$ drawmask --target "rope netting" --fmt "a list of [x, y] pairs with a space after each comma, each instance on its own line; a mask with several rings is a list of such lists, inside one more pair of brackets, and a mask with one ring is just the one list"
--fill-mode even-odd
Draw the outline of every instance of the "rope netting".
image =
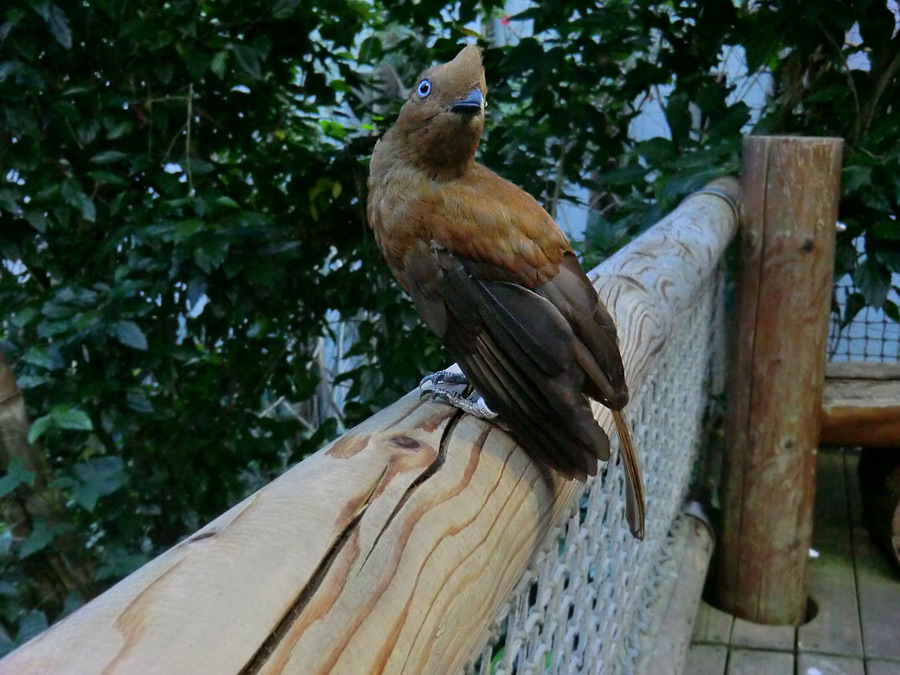
[[553, 531], [490, 628], [486, 644], [473, 658], [467, 672], [485, 675], [588, 673], [632, 673], [639, 669], [639, 660], [652, 636], [651, 606], [657, 604], [661, 579], [677, 523], [705, 435], [704, 419], [710, 402], [723, 390], [724, 285], [720, 274], [690, 310], [680, 316], [670, 339], [626, 411], [634, 429], [634, 440], [643, 461], [647, 503], [646, 539], [641, 543], [633, 539], [624, 520], [624, 475], [618, 457], [589, 482], [566, 518]]
[[[835, 285], [835, 304], [841, 311], [832, 313], [829, 330], [828, 347], [828, 356], [830, 361], [845, 362], [849, 361], [894, 362], [900, 361], [900, 324], [888, 317], [882, 309], [870, 307], [864, 307], [844, 326], [841, 318], [847, 315], [847, 307], [863, 302], [849, 275], [837, 281]], [[888, 300], [900, 305], [900, 296], [895, 288], [900, 284], [900, 275], [894, 275], [893, 287], [888, 294]]]

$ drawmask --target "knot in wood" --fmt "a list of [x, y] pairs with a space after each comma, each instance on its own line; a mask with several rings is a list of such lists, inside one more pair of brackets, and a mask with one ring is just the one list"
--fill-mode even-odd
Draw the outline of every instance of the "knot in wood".
[[200, 533], [193, 536], [189, 538], [189, 542], [193, 543], [205, 540], [214, 537], [218, 534], [216, 531], [209, 531], [211, 532]]
[[398, 435], [391, 438], [391, 443], [399, 447], [412, 450], [420, 447], [420, 443], [414, 439], [404, 435]]

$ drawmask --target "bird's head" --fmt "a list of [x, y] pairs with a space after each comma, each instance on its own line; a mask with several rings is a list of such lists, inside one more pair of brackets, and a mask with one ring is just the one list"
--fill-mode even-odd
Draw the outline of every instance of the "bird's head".
[[473, 161], [483, 128], [487, 89], [480, 50], [471, 44], [462, 49], [451, 62], [425, 70], [418, 78], [392, 132], [398, 136], [404, 152], [413, 163], [433, 175], [457, 174]]

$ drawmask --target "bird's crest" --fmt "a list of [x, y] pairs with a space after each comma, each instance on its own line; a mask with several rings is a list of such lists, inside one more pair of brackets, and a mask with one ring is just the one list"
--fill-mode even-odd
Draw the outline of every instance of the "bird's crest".
[[[487, 94], [487, 90], [482, 60], [481, 50], [476, 45], [466, 45], [452, 61], [425, 71], [420, 77], [419, 81], [430, 74], [445, 95], [448, 100], [464, 96], [474, 89], [479, 89], [485, 98]], [[415, 90], [411, 94], [416, 95]]]

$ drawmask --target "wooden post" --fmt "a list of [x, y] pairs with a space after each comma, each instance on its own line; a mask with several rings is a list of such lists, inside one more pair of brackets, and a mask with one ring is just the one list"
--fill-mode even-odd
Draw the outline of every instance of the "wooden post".
[[719, 607], [746, 620], [768, 624], [799, 624], [805, 620], [807, 597], [807, 562], [811, 541], [816, 461], [833, 269], [842, 144], [841, 138], [749, 137], [744, 144], [739, 264], [737, 272], [736, 329], [727, 387], [726, 444], [723, 483], [724, 524], [714, 589]]
[[[51, 673], [165, 674], [363, 673], [430, 674], [459, 672], [531, 560], [582, 485], [543, 474], [499, 428], [412, 393], [341, 437], [0, 662], [0, 675]], [[680, 316], [702, 298], [738, 225], [729, 202], [738, 200], [738, 181], [728, 177], [684, 201], [680, 207], [589, 275], [617, 322], [629, 384], [636, 392], [663, 350]], [[609, 429], [612, 418], [604, 408], [597, 417]], [[657, 525], [645, 540], [664, 536]], [[623, 530], [610, 537], [628, 537]]]

